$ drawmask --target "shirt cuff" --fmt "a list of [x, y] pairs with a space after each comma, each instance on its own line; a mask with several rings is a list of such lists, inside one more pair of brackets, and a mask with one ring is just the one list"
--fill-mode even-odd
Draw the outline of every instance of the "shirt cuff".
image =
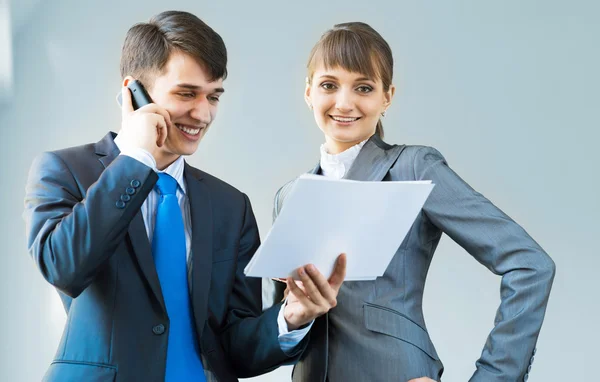
[[154, 158], [147, 150], [140, 148], [134, 148], [130, 149], [126, 149], [119, 154], [121, 155], [125, 155], [130, 157], [138, 161], [154, 170], [155, 172], [157, 171], [156, 162]]
[[307, 325], [303, 327], [289, 332], [287, 324], [284, 317], [284, 310], [287, 303], [287, 297], [285, 301], [282, 305], [277, 319], [279, 331], [278, 341], [283, 352], [287, 354], [291, 353], [294, 349], [304, 338], [311, 328], [314, 322], [314, 320]]

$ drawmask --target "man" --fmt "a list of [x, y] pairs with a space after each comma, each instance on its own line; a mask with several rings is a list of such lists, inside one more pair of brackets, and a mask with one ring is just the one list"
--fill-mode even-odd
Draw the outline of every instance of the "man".
[[[247, 196], [218, 179], [186, 164], [182, 156], [193, 154], [215, 117], [226, 74], [226, 48], [220, 36], [193, 14], [169, 10], [128, 30], [121, 57], [122, 91], [122, 124], [119, 134], [110, 133], [97, 143], [42, 154], [33, 162], [27, 186], [24, 217], [26, 221], [29, 251], [45, 279], [58, 289], [69, 318], [56, 357], [45, 376], [45, 381], [231, 381], [260, 374], [298, 359], [307, 344], [305, 336], [313, 319], [335, 306], [337, 293], [345, 275], [345, 256], [341, 256], [337, 267], [328, 281], [312, 265], [298, 269], [305, 288], [301, 289], [290, 279], [286, 280], [293, 295], [289, 304], [279, 303], [260, 314], [260, 279], [246, 279], [243, 270], [260, 244], [256, 222]], [[143, 82], [153, 102], [134, 111], [130, 92], [125, 86], [134, 79]]]

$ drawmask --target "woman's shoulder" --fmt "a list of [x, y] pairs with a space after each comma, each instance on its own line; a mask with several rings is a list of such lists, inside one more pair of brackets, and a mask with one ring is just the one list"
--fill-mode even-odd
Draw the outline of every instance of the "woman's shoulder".
[[372, 140], [379, 148], [385, 151], [397, 148], [401, 148], [400, 156], [401, 160], [415, 160], [427, 158], [435, 156], [443, 157], [439, 151], [433, 147], [424, 145], [400, 144], [392, 144], [385, 141], [379, 136], [373, 136]]
[[434, 161], [441, 160], [445, 160], [442, 154], [435, 148], [430, 146], [422, 145], [405, 145], [401, 156], [404, 156], [404, 158], [412, 162], [424, 162], [434, 160]]
[[289, 181], [279, 188], [275, 195], [274, 200], [273, 217], [274, 221], [278, 215], [281, 208], [286, 197], [289, 192], [293, 187], [298, 178], [296, 178]]
[[443, 155], [434, 147], [422, 145], [404, 145], [403, 149], [395, 163], [389, 170], [392, 177], [392, 179], [402, 180], [421, 179], [421, 174], [428, 169], [438, 165], [447, 166], [447, 163]]

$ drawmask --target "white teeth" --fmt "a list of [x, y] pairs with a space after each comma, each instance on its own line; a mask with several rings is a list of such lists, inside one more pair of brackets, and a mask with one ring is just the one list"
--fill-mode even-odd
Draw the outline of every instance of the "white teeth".
[[350, 118], [338, 117], [332, 116], [330, 117], [336, 121], [343, 122], [353, 122], [359, 119], [360, 118]]
[[176, 123], [176, 127], [181, 130], [190, 135], [195, 135], [199, 134], [200, 130], [200, 128], [190, 128], [177, 124]]

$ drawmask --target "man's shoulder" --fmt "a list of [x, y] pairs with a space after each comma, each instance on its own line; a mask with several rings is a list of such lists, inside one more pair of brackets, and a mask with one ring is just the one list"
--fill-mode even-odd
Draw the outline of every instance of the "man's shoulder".
[[53, 154], [59, 157], [64, 160], [81, 159], [83, 156], [88, 155], [95, 154], [95, 142], [86, 144], [75, 146], [54, 150], [49, 151], [49, 153]]
[[105, 155], [118, 153], [118, 150], [113, 141], [116, 134], [112, 132], [108, 132], [103, 138], [98, 141], [89, 143], [45, 152], [44, 154], [57, 157], [66, 162], [72, 161], [74, 160], [79, 162], [88, 158], [94, 158]]
[[59, 149], [45, 151], [37, 155], [33, 160], [34, 166], [38, 165], [43, 167], [47, 166], [51, 166], [54, 164], [62, 166], [67, 166], [68, 168], [79, 167], [89, 162], [85, 160], [95, 155], [95, 144], [93, 143], [86, 144]]

